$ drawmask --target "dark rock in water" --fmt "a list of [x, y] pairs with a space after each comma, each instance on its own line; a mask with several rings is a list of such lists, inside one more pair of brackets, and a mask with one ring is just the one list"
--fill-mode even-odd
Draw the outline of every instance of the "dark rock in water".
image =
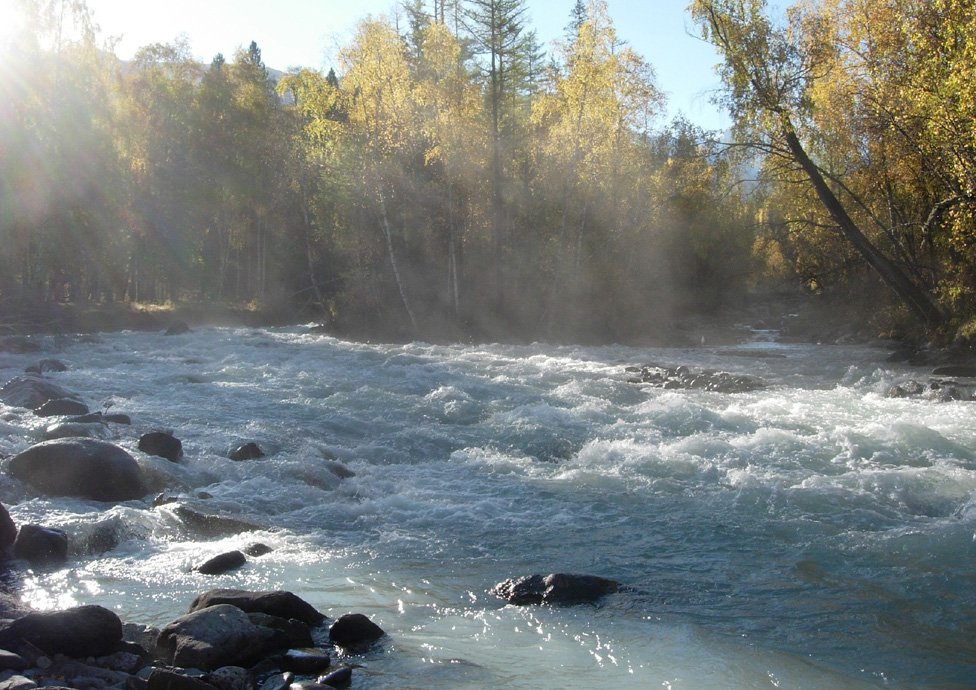
[[68, 398], [61, 398], [57, 399], [49, 400], [34, 410], [35, 414], [42, 417], [53, 416], [78, 415], [87, 415], [89, 411], [88, 407], [84, 403]]
[[116, 651], [122, 640], [122, 622], [116, 614], [101, 606], [87, 605], [60, 611], [31, 613], [15, 620], [0, 630], [0, 645], [22, 639], [48, 654], [62, 654], [75, 658], [106, 656]]
[[352, 667], [344, 666], [319, 677], [316, 682], [330, 687], [339, 688], [347, 686], [352, 682]]
[[299, 620], [311, 626], [317, 626], [327, 618], [309, 604], [291, 592], [281, 590], [256, 592], [232, 589], [215, 589], [199, 595], [190, 606], [191, 612], [214, 606], [228, 604], [247, 612], [264, 613], [282, 618]]
[[157, 654], [167, 663], [179, 666], [197, 668], [208, 671], [224, 666], [245, 665], [265, 653], [270, 652], [279, 636], [275, 631], [255, 625], [240, 608], [225, 604], [219, 604], [214, 606], [200, 609], [179, 618], [162, 629], [157, 644]]
[[0, 552], [4, 552], [12, 547], [17, 535], [17, 528], [6, 507], [0, 504]]
[[83, 424], [94, 423], [112, 423], [126, 425], [131, 425], [131, 418], [125, 414], [117, 413], [105, 414], [99, 411], [70, 417], [64, 420], [67, 423], [79, 423]]
[[71, 438], [91, 438], [95, 439], [100, 438], [107, 434], [107, 426], [100, 423], [84, 423], [63, 422], [49, 425], [43, 433], [43, 439], [46, 441]]
[[294, 673], [289, 672], [277, 673], [264, 681], [258, 690], [287, 690], [291, 685], [295, 679]]
[[13, 553], [16, 558], [25, 560], [34, 565], [59, 565], [67, 561], [68, 541], [67, 534], [62, 530], [30, 524], [21, 526], [13, 546]]
[[229, 453], [229, 459], [236, 461], [239, 461], [262, 458], [264, 454], [258, 445], [252, 441], [239, 446]]
[[162, 457], [172, 462], [176, 462], [183, 456], [183, 450], [181, 441], [168, 432], [155, 431], [144, 434], [140, 438], [138, 444], [138, 449], [150, 455]]
[[344, 615], [337, 619], [331, 627], [329, 633], [329, 638], [332, 643], [342, 647], [357, 649], [367, 647], [383, 637], [387, 633], [363, 614], [354, 613]]
[[343, 464], [336, 461], [330, 461], [326, 463], [327, 469], [334, 475], [340, 478], [351, 478], [356, 476], [356, 473]]
[[146, 682], [146, 690], [218, 690], [215, 686], [203, 680], [182, 674], [175, 670], [157, 667], [153, 669]]
[[62, 372], [67, 371], [68, 367], [64, 362], [56, 359], [42, 359], [38, 364], [30, 366], [25, 369], [26, 373], [42, 374], [48, 372]]
[[81, 497], [102, 501], [122, 501], [140, 498], [146, 494], [145, 481], [141, 469], [132, 456], [121, 448], [105, 441], [82, 438], [67, 438], [42, 442], [31, 447], [12, 458], [8, 466], [9, 474], [48, 495]]
[[725, 393], [741, 393], [764, 389], [766, 384], [757, 378], [718, 371], [705, 370], [694, 372], [684, 366], [670, 367], [655, 365], [641, 366], [639, 378], [631, 379], [635, 383], [643, 383], [666, 389], [697, 389]]
[[519, 578], [507, 580], [496, 585], [490, 592], [514, 605], [542, 604], [572, 604], [594, 602], [605, 595], [617, 592], [621, 588], [618, 582], [597, 576], [569, 574], [554, 574], [544, 575], [536, 574]]
[[262, 543], [255, 543], [247, 546], [243, 550], [246, 555], [253, 557], [259, 557], [272, 552], [272, 548]]
[[171, 336], [183, 334], [192, 331], [186, 321], [178, 320], [170, 324], [164, 332], [164, 336]]
[[247, 560], [244, 554], [241, 551], [236, 550], [220, 554], [208, 560], [196, 569], [202, 574], [213, 575], [222, 574], [236, 569], [246, 564]]
[[252, 623], [267, 628], [281, 632], [288, 643], [288, 647], [305, 648], [314, 646], [314, 641], [311, 634], [311, 629], [309, 625], [296, 619], [289, 619], [258, 612], [248, 612], [247, 614]]
[[224, 666], [213, 671], [205, 676], [205, 680], [219, 690], [250, 690], [254, 687], [250, 679], [247, 669], [239, 666]]
[[35, 376], [20, 376], [10, 380], [0, 389], [0, 401], [11, 406], [36, 409], [50, 400], [61, 399], [67, 399], [80, 400], [77, 395], [65, 388], [45, 379]]
[[22, 656], [8, 650], [0, 649], [0, 671], [20, 671], [24, 670], [30, 666], [29, 662]]
[[209, 537], [218, 537], [225, 536], [262, 529], [261, 526], [238, 518], [206, 513], [190, 508], [184, 505], [178, 505], [173, 510], [174, 514], [182, 521], [186, 528], [198, 534]]
[[932, 373], [935, 376], [943, 376], [967, 378], [976, 378], [976, 366], [970, 365], [948, 365], [935, 368]]
[[331, 665], [331, 658], [325, 650], [314, 648], [303, 648], [301, 649], [290, 649], [283, 654], [282, 663], [283, 669], [292, 671], [300, 675], [311, 675], [319, 672]]

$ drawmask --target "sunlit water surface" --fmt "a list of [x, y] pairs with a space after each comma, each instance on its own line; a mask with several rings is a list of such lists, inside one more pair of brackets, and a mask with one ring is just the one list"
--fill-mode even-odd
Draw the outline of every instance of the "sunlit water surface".
[[[194, 505], [256, 521], [266, 530], [208, 540], [187, 533], [169, 507], [151, 509], [150, 500], [111, 506], [80, 500], [35, 497], [11, 478], [0, 479], [0, 497], [18, 523], [38, 522], [67, 530], [75, 546], [67, 569], [28, 573], [19, 584], [26, 600], [43, 609], [93, 602], [113, 608], [126, 620], [161, 626], [183, 612], [196, 593], [215, 587], [292, 590], [332, 617], [351, 611], [367, 613], [390, 634], [386, 644], [362, 657], [356, 688], [745, 688], [972, 687], [976, 681], [976, 404], [885, 398], [887, 386], [920, 373], [884, 362], [885, 350], [873, 347], [788, 345], [760, 341], [735, 347], [672, 349], [610, 347], [378, 345], [346, 342], [294, 329], [202, 329], [172, 338], [150, 333], [107, 334], [92, 341], [50, 338], [40, 355], [0, 355], [0, 378], [10, 379], [41, 357], [59, 357], [72, 368], [49, 377], [82, 394], [91, 407], [131, 414], [133, 426], [113, 426], [108, 437], [130, 450], [172, 495], [212, 494]], [[615, 578], [629, 587], [593, 605], [558, 608], [507, 606], [486, 591], [499, 580], [537, 572], [580, 572]], [[654, 362], [761, 376], [770, 386], [760, 392], [735, 394], [656, 389], [628, 382], [627, 366]], [[47, 424], [24, 410], [0, 406], [0, 453], [25, 449]], [[275, 549], [232, 574], [207, 577], [192, 570], [210, 556], [257, 541]], [[134, 451], [139, 434], [169, 428], [184, 442], [185, 458], [178, 466]], [[269, 455], [260, 461], [232, 462], [226, 454], [242, 441], [256, 441]], [[96, 555], [88, 545], [95, 529], [116, 533], [122, 543]], [[336, 460], [356, 473], [342, 480], [328, 468]]]

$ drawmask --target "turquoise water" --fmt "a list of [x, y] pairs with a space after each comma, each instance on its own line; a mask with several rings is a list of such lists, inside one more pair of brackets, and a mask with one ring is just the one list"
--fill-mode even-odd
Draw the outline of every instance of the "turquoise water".
[[[162, 625], [183, 612], [196, 593], [214, 587], [289, 588], [333, 617], [352, 610], [369, 614], [391, 634], [387, 645], [358, 660], [365, 667], [354, 688], [565, 688], [570, 686], [704, 688], [972, 687], [976, 672], [976, 428], [973, 403], [885, 398], [887, 387], [921, 373], [885, 363], [883, 348], [752, 343], [735, 347], [672, 349], [610, 347], [378, 345], [346, 342], [296, 329], [201, 329], [175, 338], [143, 333], [107, 334], [93, 342], [48, 339], [42, 355], [0, 355], [0, 378], [11, 378], [42, 356], [57, 356], [72, 367], [50, 377], [83, 395], [90, 407], [128, 413], [134, 425], [110, 428], [107, 437], [132, 450], [141, 433], [170, 428], [184, 443], [185, 459], [178, 465], [132, 452], [155, 478], [159, 491], [184, 497], [200, 509], [238, 515], [264, 527], [256, 533], [207, 539], [187, 531], [170, 508], [134, 502], [112, 507], [79, 500], [36, 498], [10, 478], [0, 481], [0, 498], [17, 521], [40, 521], [69, 531], [75, 545], [68, 568], [27, 574], [22, 584], [25, 598], [41, 608], [94, 602], [115, 608], [126, 620]], [[486, 591], [502, 579], [537, 572], [582, 572], [617, 579], [629, 588], [594, 605], [559, 608], [508, 607]], [[659, 389], [630, 383], [626, 366], [653, 363], [717, 369], [760, 377], [769, 384], [765, 390], [735, 394]], [[209, 556], [256, 541], [276, 549], [235, 573], [211, 578], [192, 571]], [[0, 406], [0, 453], [26, 448], [45, 424], [26, 411]], [[256, 441], [269, 455], [260, 461], [231, 462], [226, 453], [242, 441]], [[117, 534], [119, 545], [96, 555], [85, 543], [95, 529]], [[357, 474], [341, 480], [328, 467], [336, 461]]]

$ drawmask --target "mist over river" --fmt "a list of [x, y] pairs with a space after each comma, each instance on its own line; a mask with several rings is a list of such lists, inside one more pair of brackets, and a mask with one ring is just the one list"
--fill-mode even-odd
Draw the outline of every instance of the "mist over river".
[[[191, 533], [168, 505], [152, 509], [152, 498], [117, 505], [38, 496], [5, 474], [0, 480], [0, 499], [17, 523], [40, 523], [66, 530], [73, 545], [67, 568], [29, 572], [17, 582], [24, 599], [39, 609], [101, 603], [128, 621], [162, 626], [184, 612], [196, 593], [218, 587], [291, 590], [333, 618], [353, 610], [367, 614], [390, 634], [383, 645], [362, 657], [353, 688], [483, 689], [488, 688], [972, 688], [976, 678], [976, 403], [885, 397], [888, 387], [926, 373], [886, 362], [883, 347], [778, 344], [767, 333], [744, 345], [682, 349], [487, 345], [369, 344], [345, 342], [298, 327], [266, 329], [202, 328], [179, 336], [127, 331], [85, 339], [45, 337], [41, 354], [0, 354], [0, 384], [46, 356], [63, 360], [70, 369], [46, 376], [81, 395], [91, 408], [130, 414], [132, 426], [111, 425], [106, 437], [130, 450], [170, 493], [201, 509], [236, 516], [266, 529], [208, 540]], [[548, 572], [586, 573], [614, 578], [628, 587], [592, 606], [510, 607], [487, 591], [506, 578]], [[626, 367], [650, 363], [714, 369], [763, 378], [766, 389], [742, 393], [663, 389], [630, 382]], [[0, 405], [0, 454], [14, 454], [36, 442], [49, 422], [24, 409]], [[233, 573], [208, 577], [192, 570], [211, 556], [258, 541], [275, 549]], [[168, 428], [183, 442], [185, 457], [177, 465], [134, 449], [141, 433]], [[234, 463], [227, 452], [246, 441], [258, 442], [267, 457]], [[98, 554], [90, 536], [110, 529], [118, 542]], [[333, 472], [336, 461], [356, 474], [342, 479]]]

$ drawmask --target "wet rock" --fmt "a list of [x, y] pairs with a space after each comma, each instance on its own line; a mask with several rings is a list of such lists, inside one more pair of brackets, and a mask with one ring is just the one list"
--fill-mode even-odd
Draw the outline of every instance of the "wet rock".
[[621, 588], [619, 582], [596, 576], [588, 575], [560, 574], [539, 575], [538, 574], [507, 580], [496, 585], [490, 592], [514, 605], [545, 604], [572, 604], [592, 602], [608, 594], [616, 592]]
[[260, 530], [261, 526], [238, 518], [202, 512], [183, 505], [177, 505], [172, 512], [179, 518], [188, 529], [200, 535], [210, 537], [222, 537], [249, 531]]
[[127, 414], [115, 413], [106, 414], [99, 411], [75, 416], [63, 420], [67, 423], [77, 423], [81, 424], [96, 423], [102, 423], [106, 424], [111, 423], [126, 425], [131, 425], [131, 419]]
[[76, 400], [68, 398], [60, 398], [49, 400], [34, 410], [35, 415], [43, 417], [54, 416], [83, 415], [88, 414], [89, 410], [85, 404]]
[[0, 390], [0, 401], [10, 406], [36, 409], [51, 400], [60, 399], [71, 399], [80, 401], [77, 395], [65, 388], [45, 379], [35, 376], [21, 376], [8, 381]]
[[219, 690], [250, 690], [251, 684], [248, 672], [245, 668], [238, 666], [226, 666], [217, 669], [207, 675], [205, 680]]
[[60, 657], [46, 669], [44, 674], [47, 678], [56, 679], [64, 679], [64, 683], [74, 688], [125, 688], [128, 684], [130, 674], [120, 671], [96, 666]]
[[185, 321], [177, 320], [170, 324], [164, 332], [164, 336], [174, 336], [190, 332], [191, 330], [189, 326]]
[[328, 686], [335, 688], [340, 688], [348, 686], [352, 681], [352, 667], [341, 667], [326, 674], [319, 677], [316, 682]]
[[199, 595], [190, 606], [191, 612], [219, 605], [231, 605], [247, 613], [264, 613], [281, 618], [298, 620], [310, 626], [317, 626], [327, 618], [309, 604], [291, 592], [279, 590], [275, 591], [261, 591], [257, 592], [232, 589], [215, 589]]
[[327, 469], [334, 475], [340, 478], [351, 478], [356, 476], [356, 473], [341, 463], [336, 461], [330, 461], [326, 463]]
[[259, 690], [287, 690], [294, 680], [294, 674], [289, 672], [279, 674], [275, 674], [265, 680], [261, 685]]
[[354, 613], [341, 616], [331, 627], [329, 633], [329, 638], [332, 643], [342, 647], [354, 649], [359, 649], [367, 647], [383, 637], [387, 633], [363, 614]]
[[281, 632], [288, 643], [288, 647], [305, 648], [315, 646], [311, 633], [310, 625], [295, 619], [289, 619], [258, 612], [248, 612], [248, 617], [254, 624]]
[[741, 393], [764, 389], [766, 384], [757, 378], [719, 371], [705, 370], [695, 372], [684, 366], [671, 367], [656, 365], [649, 365], [639, 368], [639, 377], [630, 380], [635, 383], [642, 383], [665, 389], [695, 389], [726, 393]]
[[0, 649], [0, 671], [22, 671], [30, 666], [29, 662], [21, 655], [4, 649]]
[[283, 669], [291, 671], [299, 675], [310, 675], [318, 673], [327, 668], [331, 665], [331, 658], [325, 650], [314, 648], [304, 648], [300, 649], [290, 649], [286, 651], [282, 658]]
[[165, 626], [160, 633], [157, 645], [157, 653], [161, 659], [170, 664], [207, 670], [244, 664], [270, 651], [272, 646], [279, 637], [274, 631], [255, 625], [240, 608], [226, 604], [217, 605], [194, 611]]
[[43, 437], [45, 441], [70, 438], [103, 438], [108, 435], [108, 428], [105, 424], [97, 423], [85, 423], [63, 422], [48, 426], [44, 432]]
[[16, 558], [25, 560], [34, 565], [47, 566], [63, 564], [67, 560], [68, 542], [67, 534], [63, 530], [35, 525], [28, 524], [21, 526], [13, 546], [13, 553]]
[[5, 552], [12, 547], [17, 536], [17, 528], [6, 507], [0, 504], [0, 552]]
[[218, 690], [215, 686], [203, 680], [186, 675], [172, 669], [160, 668], [154, 668], [147, 679], [147, 690]]
[[246, 555], [256, 558], [272, 552], [272, 548], [262, 543], [254, 543], [244, 548], [243, 550]]
[[264, 454], [258, 445], [252, 441], [239, 446], [229, 453], [229, 459], [236, 461], [242, 461], [264, 457]]
[[236, 550], [220, 554], [208, 560], [196, 569], [202, 574], [213, 575], [222, 574], [236, 569], [246, 564], [247, 560], [245, 555], [241, 551]]
[[13, 675], [0, 683], [0, 690], [33, 690], [39, 687], [33, 680], [22, 675]]
[[67, 371], [68, 365], [60, 360], [54, 359], [42, 359], [35, 365], [28, 366], [25, 370], [25, 373], [41, 374], [49, 372], [62, 372]]
[[138, 449], [150, 455], [162, 457], [172, 462], [176, 462], [182, 457], [183, 453], [182, 442], [171, 434], [166, 432], [154, 431], [145, 434], [141, 436], [138, 442]]
[[972, 365], [954, 364], [956, 365], [948, 365], [935, 368], [932, 373], [935, 376], [942, 376], [966, 378], [976, 378], [976, 366]]
[[133, 623], [123, 623], [123, 638], [124, 642], [136, 645], [146, 652], [151, 652], [155, 650], [160, 632], [157, 628], [141, 624]]
[[115, 652], [122, 640], [122, 622], [115, 613], [101, 606], [87, 605], [60, 611], [31, 613], [15, 620], [0, 630], [0, 646], [12, 641], [23, 640], [48, 654], [62, 654], [75, 658], [106, 656]]
[[122, 501], [140, 498], [147, 492], [142, 471], [132, 456], [121, 448], [105, 441], [81, 438], [66, 438], [47, 441], [34, 445], [11, 459], [8, 466], [9, 474], [47, 495], [81, 497], [101, 501]]

